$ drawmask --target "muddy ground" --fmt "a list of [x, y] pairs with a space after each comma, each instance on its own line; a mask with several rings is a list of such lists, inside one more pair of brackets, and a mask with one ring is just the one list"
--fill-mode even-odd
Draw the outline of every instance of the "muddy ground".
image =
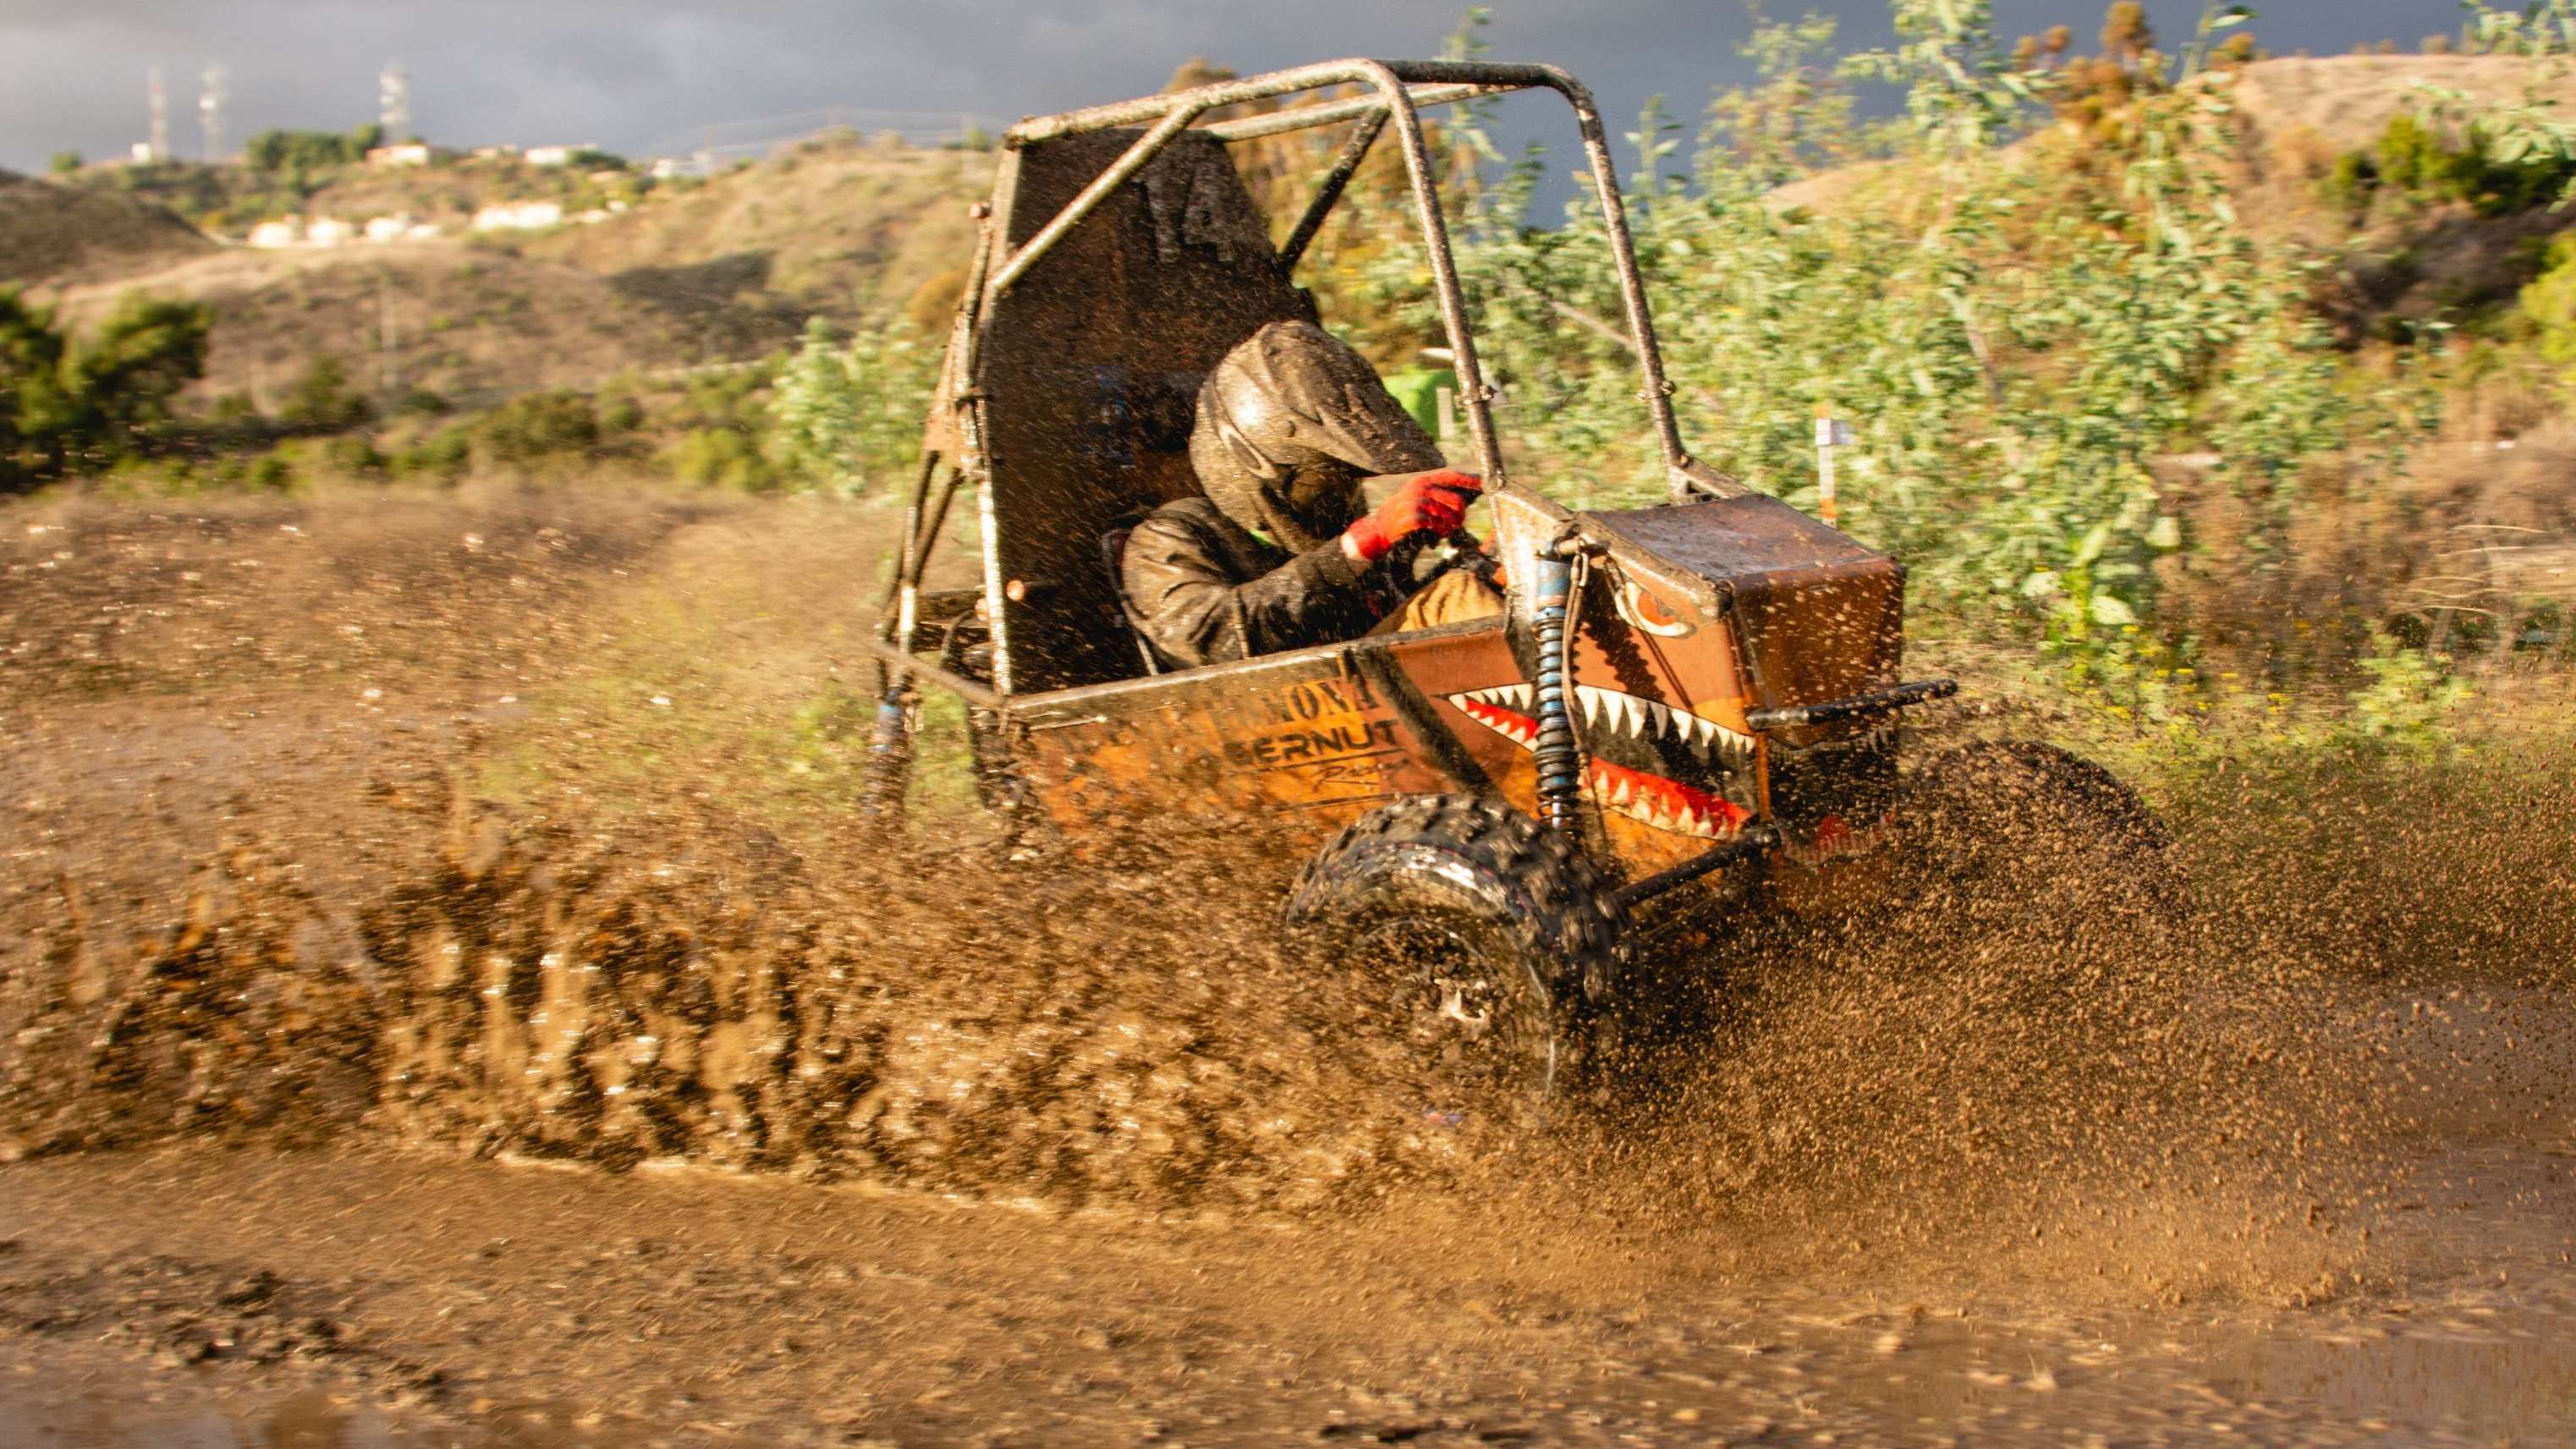
[[1270, 913], [1293, 863], [1257, 840], [1141, 831], [1104, 861], [992, 860], [954, 764], [925, 773], [913, 845], [892, 850], [853, 828], [880, 513], [806, 501], [742, 502], [559, 490], [357, 502], [31, 503], [0, 512], [0, 1159], [0, 1419], [37, 1444], [1363, 1442], [2558, 1442], [2576, 1430], [2576, 1145], [2562, 1089], [2576, 1027], [2576, 794], [2555, 679], [2490, 706], [2465, 762], [2417, 768], [2247, 755], [2152, 782], [2176, 832], [2170, 868], [2143, 875], [2078, 844], [1981, 841], [1976, 871], [1921, 874], [1871, 915], [1679, 932], [1680, 1023], [1599, 1098], [1536, 1116], [1451, 1100], [1377, 1022], [1366, 979], [1277, 940]]

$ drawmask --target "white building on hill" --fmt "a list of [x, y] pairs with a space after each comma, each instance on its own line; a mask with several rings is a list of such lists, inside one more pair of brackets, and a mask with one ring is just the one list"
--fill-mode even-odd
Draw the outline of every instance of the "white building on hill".
[[471, 221], [471, 229], [478, 231], [548, 228], [562, 224], [564, 217], [562, 204], [552, 201], [532, 201], [488, 206], [477, 211]]

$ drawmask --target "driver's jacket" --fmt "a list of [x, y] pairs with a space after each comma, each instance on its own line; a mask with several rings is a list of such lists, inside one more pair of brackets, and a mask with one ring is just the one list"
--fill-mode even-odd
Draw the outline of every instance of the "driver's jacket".
[[1334, 539], [1304, 553], [1293, 555], [1233, 522], [1202, 496], [1166, 504], [1134, 526], [1123, 548], [1121, 572], [1125, 607], [1134, 626], [1168, 667], [1187, 667], [1233, 660], [1365, 635], [1379, 617], [1362, 574]]

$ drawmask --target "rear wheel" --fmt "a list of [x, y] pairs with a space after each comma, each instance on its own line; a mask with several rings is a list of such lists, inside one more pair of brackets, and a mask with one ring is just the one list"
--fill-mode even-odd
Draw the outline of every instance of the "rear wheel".
[[1303, 928], [1332, 965], [1353, 973], [1406, 1045], [1464, 1106], [1493, 1095], [1543, 1096], [1567, 1089], [1582, 1070], [1593, 1012], [1608, 997], [1620, 957], [1626, 914], [1606, 876], [1568, 840], [1507, 806], [1466, 796], [1414, 797], [1377, 809], [1344, 830], [1304, 872], [1287, 910], [1290, 924]]

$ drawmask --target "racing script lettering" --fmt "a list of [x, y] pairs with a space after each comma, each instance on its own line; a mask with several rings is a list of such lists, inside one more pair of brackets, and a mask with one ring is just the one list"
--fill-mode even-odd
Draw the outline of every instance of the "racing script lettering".
[[1356, 720], [1316, 728], [1291, 730], [1245, 740], [1225, 740], [1224, 749], [1229, 763], [1242, 768], [1272, 768], [1314, 763], [1389, 750], [1396, 746], [1396, 724], [1392, 719]]
[[1259, 698], [1260, 712], [1275, 725], [1301, 725], [1366, 713], [1375, 707], [1376, 700], [1364, 681], [1356, 677], [1302, 681]]

